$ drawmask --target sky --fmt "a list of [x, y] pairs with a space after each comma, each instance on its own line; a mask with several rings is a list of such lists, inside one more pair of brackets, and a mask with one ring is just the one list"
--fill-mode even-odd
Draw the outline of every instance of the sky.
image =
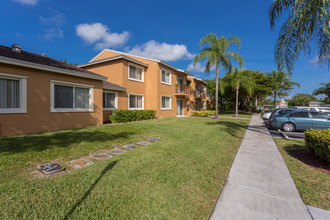
[[[104, 49], [108, 48], [164, 61], [180, 69], [187, 70], [200, 78], [212, 80], [215, 76], [215, 69], [208, 74], [203, 73], [203, 64], [192, 66], [192, 60], [201, 50], [199, 43], [200, 39], [210, 33], [214, 33], [219, 37], [227, 37], [238, 36], [241, 40], [241, 47], [239, 51], [244, 60], [244, 68], [269, 72], [276, 68], [273, 51], [281, 21], [277, 25], [274, 31], [270, 29], [267, 12], [272, 0], [237, 0], [233, 1], [223, 0], [210, 0], [206, 1], [182, 0], [153, 1], [145, 0], [123, 0], [119, 1], [107, 0], [89, 1], [71, 0], [1, 0], [0, 15], [0, 44], [7, 46], [18, 43], [24, 50], [40, 54], [45, 53], [50, 57], [57, 59], [65, 59], [69, 62], [81, 64], [88, 62]], [[301, 88], [294, 88], [290, 95], [298, 93], [312, 93], [314, 89], [319, 88], [321, 83], [330, 81], [329, 69], [320, 67], [314, 61], [313, 57], [301, 56], [295, 66], [291, 80], [300, 83]], [[223, 76], [225, 72], [221, 70], [219, 76]], [[237, 51], [237, 46], [229, 49]]]

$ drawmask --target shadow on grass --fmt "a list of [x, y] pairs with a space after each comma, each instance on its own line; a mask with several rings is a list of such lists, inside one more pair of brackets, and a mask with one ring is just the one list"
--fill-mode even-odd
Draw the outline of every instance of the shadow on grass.
[[219, 129], [219, 130], [227, 133], [235, 137], [240, 138], [240, 136], [237, 136], [237, 134], [239, 131], [243, 131], [247, 129], [248, 127], [249, 126], [245, 123], [237, 121], [238, 122], [225, 121], [221, 119], [219, 120], [214, 120], [214, 118], [212, 122], [208, 122], [205, 124], [210, 125], [215, 125], [220, 126]]
[[55, 147], [64, 148], [69, 146], [73, 144], [78, 144], [82, 142], [87, 143], [99, 142], [104, 141], [111, 141], [117, 139], [122, 139], [126, 138], [136, 133], [130, 132], [126, 132], [114, 133], [98, 131], [89, 131], [69, 130], [71, 131], [49, 133], [28, 135], [24, 136], [9, 137], [0, 139], [0, 153], [5, 152], [14, 153], [18, 153], [26, 151], [43, 151]]
[[70, 217], [73, 213], [87, 198], [91, 192], [102, 178], [105, 174], [109, 171], [117, 164], [118, 160], [110, 163], [104, 168], [100, 175], [94, 182], [86, 192], [80, 200], [76, 202], [74, 206], [67, 212], [64, 218], [66, 220]]
[[289, 155], [294, 158], [309, 166], [313, 167], [325, 173], [326, 173], [330, 174], [330, 163], [327, 161], [321, 158], [315, 156], [313, 152], [306, 147], [300, 146], [302, 145], [297, 145], [293, 144], [293, 145], [285, 147], [284, 148], [284, 149], [288, 154]]

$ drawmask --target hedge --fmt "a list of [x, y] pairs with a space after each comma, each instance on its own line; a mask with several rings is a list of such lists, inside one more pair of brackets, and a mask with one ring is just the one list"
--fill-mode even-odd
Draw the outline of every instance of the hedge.
[[125, 123], [133, 121], [139, 121], [143, 120], [154, 119], [156, 115], [156, 111], [154, 110], [117, 110], [113, 112], [113, 113], [109, 118], [111, 122], [121, 123]]
[[315, 155], [324, 159], [330, 162], [330, 129], [322, 129], [324, 130], [318, 129], [311, 129], [306, 131], [305, 132], [305, 139], [307, 147], [311, 149], [314, 153]]
[[192, 111], [192, 116], [199, 117], [206, 117], [210, 115], [215, 115], [215, 111], [213, 110], [206, 110], [204, 111]]

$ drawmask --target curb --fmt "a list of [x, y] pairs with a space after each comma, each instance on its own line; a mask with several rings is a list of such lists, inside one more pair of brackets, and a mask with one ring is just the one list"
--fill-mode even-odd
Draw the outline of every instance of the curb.
[[290, 138], [284, 133], [279, 129], [278, 128], [278, 132], [280, 132], [280, 135], [286, 139], [292, 139]]

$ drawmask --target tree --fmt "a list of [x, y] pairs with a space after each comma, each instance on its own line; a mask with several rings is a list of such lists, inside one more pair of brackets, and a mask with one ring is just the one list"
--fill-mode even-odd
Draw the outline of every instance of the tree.
[[330, 68], [330, 30], [329, 26], [330, 22], [330, 0], [274, 0], [268, 11], [269, 15], [271, 28], [274, 29], [275, 24], [283, 14], [288, 14], [288, 16], [281, 28], [279, 34], [275, 47], [275, 59], [280, 71], [284, 66], [290, 73], [293, 69], [294, 63], [302, 52], [306, 54], [310, 55], [316, 52], [318, 55], [318, 63], [321, 65], [326, 65]]
[[236, 67], [233, 71], [226, 74], [229, 78], [230, 80], [230, 84], [235, 91], [236, 96], [235, 113], [235, 117], [238, 117], [238, 106], [239, 90], [241, 86], [245, 88], [249, 95], [250, 96], [252, 96], [254, 87], [254, 81], [249, 71], [250, 70], [240, 70]]
[[228, 49], [231, 45], [235, 44], [240, 48], [241, 41], [238, 37], [234, 37], [226, 38], [224, 37], [218, 38], [216, 34], [211, 33], [201, 39], [200, 44], [202, 51], [194, 57], [193, 64], [195, 65], [199, 62], [203, 62], [207, 59], [205, 70], [206, 73], [209, 73], [212, 67], [216, 66], [216, 81], [215, 104], [215, 118], [218, 119], [218, 106], [219, 76], [219, 64], [227, 71], [231, 71], [232, 67], [231, 59], [237, 61], [242, 68], [244, 62], [242, 57], [238, 53], [233, 51], [229, 51]]
[[292, 90], [294, 85], [300, 87], [300, 84], [296, 82], [291, 82], [289, 77], [290, 75], [291, 74], [281, 71], [277, 71], [273, 70], [272, 72], [267, 74], [270, 78], [271, 85], [270, 83], [274, 98], [274, 108], [276, 108], [276, 99], [277, 95], [280, 96], [285, 96], [289, 94], [288, 92]]
[[327, 96], [329, 98], [326, 100], [330, 100], [330, 82], [328, 83], [323, 83], [319, 84], [324, 86], [319, 88], [315, 90], [314, 89], [313, 95], [318, 95], [323, 94]]
[[288, 102], [290, 106], [308, 106], [310, 101], [317, 101], [317, 98], [309, 94], [299, 93], [295, 95], [288, 101]]
[[272, 92], [271, 87], [270, 76], [269, 78], [266, 74], [259, 71], [249, 70], [251, 71], [251, 75], [255, 83], [254, 90], [253, 95], [254, 93], [254, 105], [256, 109], [263, 104], [263, 103], [269, 95], [271, 95]]

